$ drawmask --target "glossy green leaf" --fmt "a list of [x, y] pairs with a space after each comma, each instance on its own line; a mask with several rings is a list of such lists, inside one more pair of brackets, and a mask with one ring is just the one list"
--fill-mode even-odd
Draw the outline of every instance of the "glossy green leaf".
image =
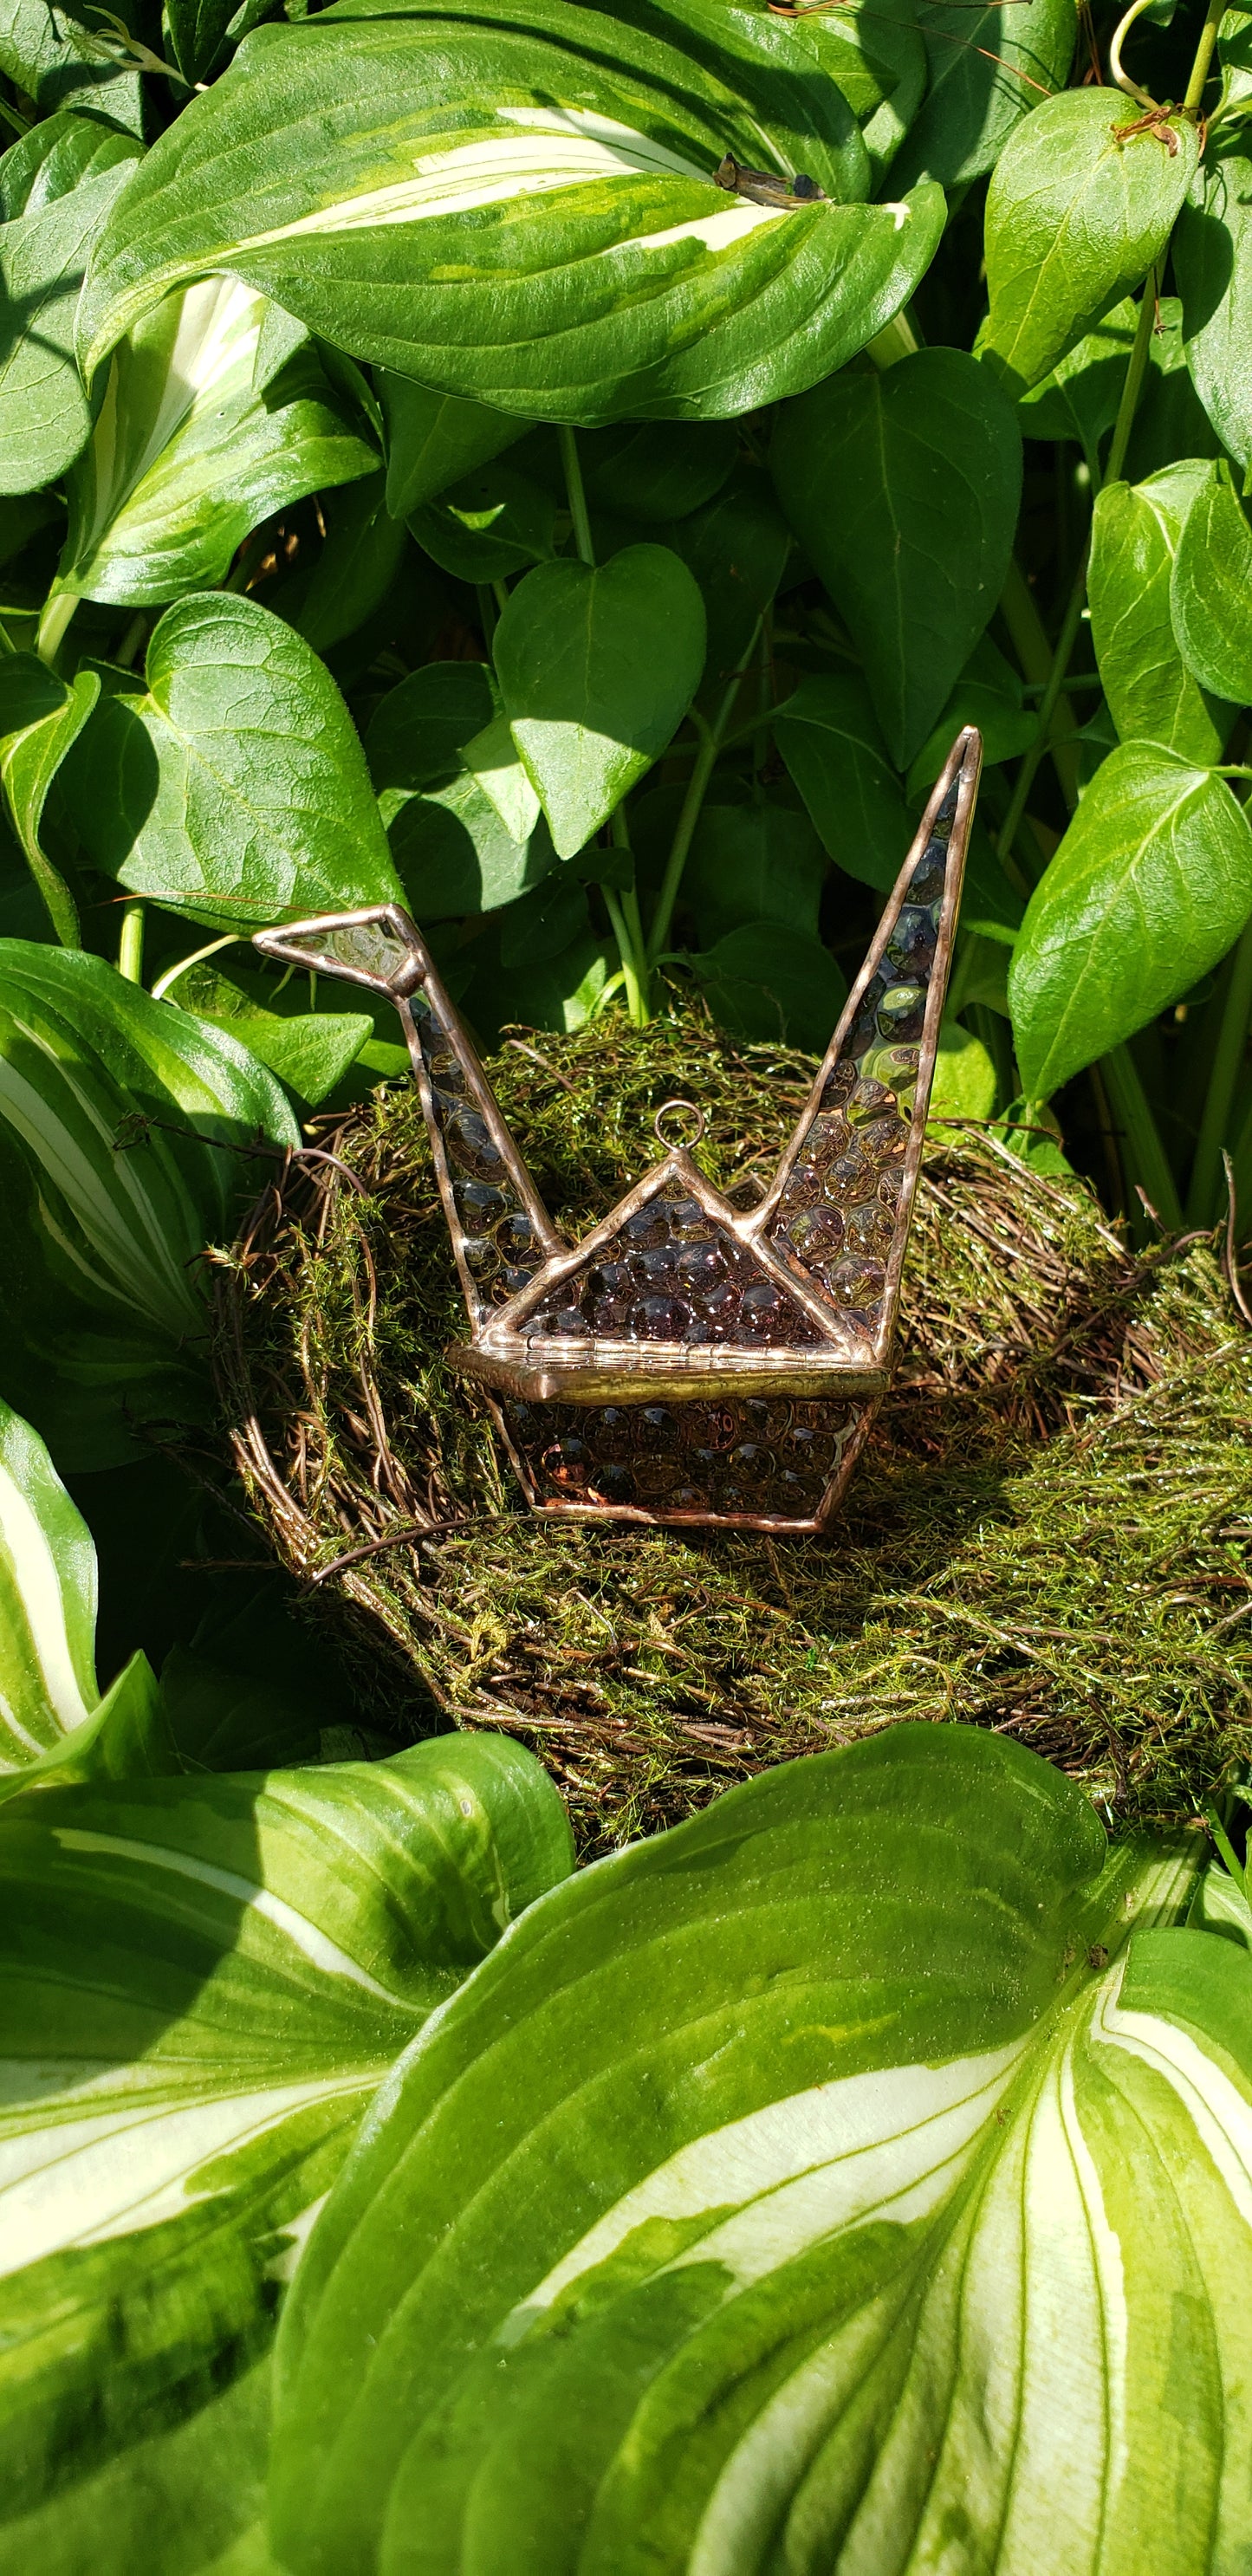
[[[68, 106], [92, 108], [138, 137], [142, 133], [144, 104], [141, 79], [135, 63], [110, 59], [95, 27], [76, 11], [59, 5], [57, 0], [0, 0], [0, 68], [18, 91], [35, 101], [43, 117]], [[126, 0], [115, 14], [126, 16]]]
[[178, 1006], [236, 1038], [307, 1106], [317, 1106], [343, 1077], [375, 1030], [372, 1018], [360, 1013], [309, 1011], [287, 1014], [269, 1010], [233, 978], [206, 963], [179, 980], [171, 993]]
[[298, 1146], [300, 1132], [274, 1078], [235, 1040], [150, 997], [98, 957], [12, 940], [0, 942], [0, 1179], [10, 1211], [11, 1248], [0, 1276], [4, 1390], [48, 1440], [62, 1469], [106, 1465], [136, 1454], [128, 1419], [195, 1418], [207, 1400], [207, 1355], [200, 1255], [206, 1244], [228, 1241], [263, 1168], [241, 1148]]
[[0, 227], [0, 493], [31, 492], [62, 474], [86, 442], [92, 415], [74, 356], [75, 317], [90, 247], [127, 177], [126, 165], [118, 164]]
[[507, 717], [500, 714], [461, 749], [462, 764], [481, 788], [515, 843], [528, 842], [539, 820], [540, 804], [529, 776], [517, 754]]
[[307, 494], [375, 471], [377, 451], [337, 409], [312, 352], [297, 357], [259, 394], [254, 388], [254, 364], [265, 308], [264, 298], [229, 279], [212, 278], [164, 301], [114, 352], [94, 433], [68, 479], [70, 522], [56, 588], [75, 594], [132, 605], [158, 605], [223, 578], [241, 541], [262, 518]]
[[912, 832], [898, 775], [891, 765], [866, 688], [860, 677], [849, 672], [806, 677], [773, 721], [775, 741], [829, 856], [848, 874], [884, 893], [893, 886]]
[[1012, 408], [986, 370], [957, 350], [927, 348], [880, 374], [850, 372], [786, 407], [775, 434], [771, 462], [779, 500], [857, 644], [880, 724], [896, 765], [905, 767], [923, 743], [997, 603], [1011, 552], [1021, 490], [1021, 441]]
[[1029, 0], [1029, 5], [1014, 5], [1014, 0], [986, 0], [986, 6], [966, 6], [963, 0], [921, 0], [917, 19], [926, 42], [930, 74], [928, 93], [900, 156], [900, 174], [907, 185], [924, 176], [958, 188], [992, 170], [1010, 134], [1067, 78], [1077, 26], [1074, 0]]
[[815, 935], [769, 917], [741, 923], [691, 962], [710, 1013], [722, 1028], [757, 1041], [785, 1043], [818, 1054], [824, 1053], [847, 994], [847, 984], [833, 956]]
[[53, 780], [95, 707], [101, 689], [98, 674], [82, 669], [72, 682], [65, 682], [34, 655], [22, 653], [0, 659], [0, 778], [14, 828], [56, 936], [66, 946], [80, 945], [77, 912], [69, 889], [45, 851], [41, 835], [44, 809]]
[[698, 687], [706, 651], [705, 611], [695, 580], [680, 559], [666, 547], [641, 545], [629, 548], [598, 569], [568, 560], [538, 566], [511, 593], [495, 634], [496, 669], [514, 741], [549, 823], [558, 857], [578, 852], [672, 738]]
[[[42, 1792], [10, 1805], [0, 1843], [7, 2057], [0, 2417], [6, 2519], [69, 2489], [161, 2426], [192, 2418], [255, 2360], [270, 2338], [278, 2289], [361, 2116], [393, 2058], [528, 1903], [569, 1871], [570, 1832], [558, 1794], [534, 1758], [504, 1738], [483, 1734], [437, 1738], [383, 1763]], [[201, 2460], [206, 2509], [233, 2464], [221, 2454]], [[106, 2531], [93, 2564], [118, 2568]]]
[[438, 393], [381, 367], [376, 372], [386, 429], [387, 455], [387, 506], [399, 520], [445, 490], [448, 485], [507, 449], [525, 435], [527, 424], [512, 415], [493, 411], [481, 404]]
[[1029, 905], [1013, 957], [1009, 987], [1018, 1060], [1027, 1097], [1047, 1097], [1076, 1072], [1145, 1025], [1198, 981], [1229, 949], [1252, 908], [1252, 828], [1223, 780], [1150, 743], [1124, 743], [1099, 768]]
[[1243, 507], [1231, 483], [1228, 466], [1210, 467], [1193, 501], [1180, 534], [1171, 579], [1170, 596], [1174, 631], [1184, 662], [1201, 686], [1236, 704], [1252, 703], [1252, 536]]
[[697, 826], [683, 880], [682, 901], [695, 912], [701, 946], [710, 949], [727, 934], [748, 923], [769, 921], [817, 941], [821, 892], [828, 871], [825, 853], [808, 815], [777, 804], [718, 805], [706, 803]]
[[791, 552], [791, 536], [767, 475], [756, 465], [740, 464], [714, 499], [688, 517], [665, 527], [666, 543], [682, 558], [698, 583], [705, 603], [708, 640], [706, 666], [699, 703], [706, 711], [719, 708], [729, 682], [750, 645], [758, 621], [776, 594]]
[[860, 123], [876, 187], [881, 184], [916, 117], [926, 91], [928, 62], [913, 0], [868, 0], [864, 8], [852, 3], [814, 17], [814, 27], [825, 41], [825, 65]]
[[[642, 7], [611, 18], [567, 0], [513, 0], [507, 20], [484, 20], [472, 0], [375, 17], [323, 11], [316, 25], [257, 30], [222, 77], [151, 150], [109, 229], [79, 321], [88, 369], [169, 289], [213, 268], [248, 279], [334, 344], [446, 393], [512, 411], [589, 424], [624, 417], [725, 417], [816, 381], [867, 344], [912, 292], [940, 239], [944, 204], [932, 187], [897, 205], [867, 205], [868, 155], [845, 101], [823, 70], [824, 41], [807, 28], [714, 0]], [[781, 210], [726, 196], [712, 176], [727, 149], [747, 162], [814, 177], [825, 200]]]
[[1183, 328], [1187, 361], [1198, 395], [1225, 448], [1246, 468], [1252, 466], [1252, 157], [1238, 149], [1238, 140], [1220, 145], [1196, 179], [1180, 217], [1174, 247], [1174, 264], [1183, 303]]
[[555, 555], [556, 504], [545, 489], [507, 460], [488, 462], [449, 486], [437, 500], [410, 514], [409, 525], [417, 540], [443, 570], [464, 581], [488, 583], [505, 579]]
[[499, 695], [488, 665], [471, 662], [433, 662], [409, 674], [382, 698], [372, 715], [364, 740], [373, 785], [381, 793], [389, 789], [419, 791], [454, 779], [460, 767], [460, 750], [501, 712]]
[[[411, 796], [390, 800], [389, 844], [409, 908], [418, 920], [432, 921], [497, 910], [539, 883], [556, 861], [547, 825], [516, 831], [539, 806], [532, 787], [525, 803], [526, 772], [517, 781], [494, 769], [486, 780], [463, 768], [447, 783]], [[517, 797], [512, 811], [506, 811], [508, 786], [516, 783]]]
[[979, 342], [980, 354], [1015, 398], [1038, 384], [1141, 279], [1165, 246], [1196, 169], [1196, 127], [1180, 116], [1170, 145], [1155, 130], [1124, 135], [1139, 113], [1132, 103], [1116, 103], [1105, 89], [1089, 88], [1062, 94], [1040, 106], [1013, 135], [997, 162], [988, 191], [985, 236], [990, 314]]
[[21, 215], [36, 212], [89, 179], [141, 158], [142, 147], [135, 135], [122, 132], [97, 116], [62, 109], [35, 124], [0, 156], [0, 222], [8, 222]]
[[244, 931], [287, 917], [401, 899], [358, 738], [325, 664], [282, 620], [246, 597], [221, 594], [181, 601], [162, 616], [147, 645], [146, 694], [106, 696], [61, 774], [62, 791], [87, 853], [97, 867], [129, 889], [218, 928]]
[[1136, 486], [1124, 482], [1106, 485], [1095, 501], [1088, 588], [1092, 635], [1107, 703], [1121, 739], [1156, 741], [1201, 767], [1220, 760], [1231, 711], [1207, 695], [1188, 669], [1179, 650], [1171, 618], [1171, 579], [1188, 513], [1212, 478], [1204, 462], [1188, 459]]
[[998, 1082], [992, 1057], [979, 1039], [956, 1020], [947, 1019], [942, 1023], [936, 1055], [928, 1117], [935, 1122], [958, 1120], [986, 1121], [994, 1117]]
[[1054, 440], [1071, 439], [1081, 445], [1090, 471], [1098, 473], [1102, 442], [1115, 423], [1136, 328], [1137, 306], [1129, 296], [1116, 305], [1035, 384], [1019, 398], [1019, 416], [1025, 437]]
[[1220, 1864], [1214, 1860], [1201, 1880], [1188, 1915], [1188, 1921], [1195, 1928], [1216, 1933], [1235, 1942], [1247, 1951], [1252, 1951], [1252, 1906], [1243, 1890]]
[[739, 442], [730, 423], [654, 425], [646, 423], [587, 434], [578, 441], [579, 460], [588, 501], [624, 516], [660, 524], [683, 519], [707, 505], [726, 485], [738, 460]]
[[1208, 2576], [1243, 2550], [1252, 2382], [1252, 1962], [1229, 1941], [1155, 1925], [1185, 1902], [1195, 1852], [1124, 1843], [1113, 1855], [1081, 1790], [1038, 1757], [981, 1729], [895, 1726], [848, 1749], [778, 1766], [678, 1829], [619, 1854], [545, 1897], [409, 2051], [319, 2221], [280, 2328], [274, 2543], [291, 2576], [457, 2570], [499, 2576], [691, 2576], [691, 2571], [1018, 2567], [1036, 2576]]
[[976, 726], [982, 735], [984, 766], [994, 766], [1019, 755], [1033, 740], [1037, 727], [1037, 715], [1024, 707], [1021, 679], [988, 636], [984, 634], [967, 662], [930, 736], [910, 764], [906, 785], [909, 798], [919, 803], [940, 774], [958, 734], [968, 725]]
[[355, 632], [377, 611], [400, 573], [409, 542], [403, 525], [392, 519], [386, 507], [382, 473], [372, 474], [321, 500], [327, 537], [310, 575], [294, 599], [289, 588], [275, 604], [318, 653], [324, 654]]
[[0, 1774], [18, 1773], [82, 1725], [99, 1701], [94, 1659], [97, 1581], [95, 1551], [88, 1529], [65, 1490], [38, 1435], [8, 1405], [0, 1408]]

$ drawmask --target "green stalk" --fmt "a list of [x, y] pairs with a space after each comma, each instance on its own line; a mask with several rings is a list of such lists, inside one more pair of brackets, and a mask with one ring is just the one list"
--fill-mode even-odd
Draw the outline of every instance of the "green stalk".
[[700, 746], [674, 834], [648, 942], [648, 959], [653, 966], [668, 947], [675, 907], [695, 828], [742, 682], [754, 658], [763, 620], [758, 619], [745, 651], [725, 693], [713, 725], [709, 725], [693, 708], [692, 715], [700, 734]]
[[560, 426], [557, 432], [577, 553], [584, 564], [594, 568], [595, 559], [575, 432], [572, 428]]
[[1198, 116], [1203, 92], [1208, 76], [1219, 26], [1227, 5], [1227, 0], [1210, 0], [1197, 45], [1183, 106], [1188, 113]]
[[1129, 1182], [1138, 1184], [1166, 1230], [1174, 1233], [1182, 1229], [1182, 1209], [1173, 1175], [1137, 1069], [1128, 1047], [1122, 1044], [1106, 1053], [1099, 1066], [1121, 1133], [1122, 1160]]
[[1215, 1222], [1221, 1152], [1252, 1019], [1252, 921], [1248, 922], [1234, 951], [1208, 1083], [1186, 1205], [1186, 1223], [1194, 1228]]
[[[1027, 683], [1042, 692], [1048, 686], [1053, 651], [1032, 595], [1015, 556], [1011, 561], [999, 607]], [[1077, 790], [1077, 749], [1067, 738], [1078, 730], [1075, 715], [1062, 694], [1052, 739], [1048, 745], [1056, 775], [1067, 804], [1074, 804]]]
[[[1085, 540], [1040, 701], [1037, 734], [1020, 761], [1007, 815], [996, 844], [1002, 860], [1011, 852], [1038, 769], [1049, 746], [1049, 736], [1053, 715], [1061, 696], [1062, 684], [1080, 625], [1085, 601], [1090, 545], [1090, 536]], [[1076, 803], [1076, 782], [1071, 790], [1062, 779], [1068, 805]]]
[[629, 1016], [633, 1025], [639, 1027], [646, 1025], [650, 1015], [639, 977], [630, 932], [621, 901], [616, 891], [606, 884], [600, 888], [618, 947]]
[[225, 934], [184, 957], [162, 974], [152, 985], [152, 999], [163, 999], [179, 979], [194, 966], [230, 946], [240, 942], [245, 934]]
[[54, 665], [58, 651], [79, 604], [79, 596], [71, 591], [56, 590], [47, 599], [39, 620], [35, 648], [40, 658], [49, 665]]
[[124, 909], [119, 940], [118, 967], [120, 974], [127, 980], [136, 984], [142, 984], [142, 975], [145, 921], [145, 906], [142, 900], [127, 904]]

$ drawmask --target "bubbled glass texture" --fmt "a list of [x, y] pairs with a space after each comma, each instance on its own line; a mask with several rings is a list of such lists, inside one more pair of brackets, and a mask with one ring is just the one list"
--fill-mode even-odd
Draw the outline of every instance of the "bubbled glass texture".
[[343, 923], [331, 930], [317, 933], [316, 943], [322, 955], [332, 962], [329, 971], [339, 967], [367, 977], [381, 984], [391, 985], [413, 962], [408, 943], [382, 921], [362, 923]]
[[527, 1337], [547, 1341], [607, 1340], [643, 1344], [799, 1348], [821, 1343], [821, 1332], [794, 1297], [765, 1272], [757, 1257], [702, 1208], [679, 1182], [673, 1182], [624, 1220], [608, 1246], [551, 1292], [522, 1327]]
[[411, 1006], [429, 1084], [433, 1117], [444, 1149], [454, 1205], [461, 1232], [460, 1252], [474, 1289], [468, 1305], [475, 1325], [529, 1282], [546, 1257], [518, 1187], [477, 1106], [456, 1048], [424, 995], [417, 994]]
[[845, 1401], [719, 1398], [633, 1406], [509, 1403], [505, 1419], [539, 1503], [698, 1517], [738, 1515], [797, 1523], [814, 1518], [865, 1406]]
[[800, 1261], [854, 1332], [873, 1340], [883, 1321], [888, 1260], [895, 1240], [930, 982], [933, 975], [951, 832], [960, 782], [954, 782], [940, 809], [895, 924], [803, 1141], [769, 1233], [776, 1251]]

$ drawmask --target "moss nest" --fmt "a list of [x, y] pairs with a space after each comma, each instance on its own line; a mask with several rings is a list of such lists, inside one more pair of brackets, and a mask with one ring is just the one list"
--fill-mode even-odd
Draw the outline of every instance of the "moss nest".
[[[348, 1659], [371, 1728], [405, 1739], [445, 1724], [507, 1728], [534, 1747], [563, 1787], [585, 1853], [673, 1821], [746, 1772], [904, 1718], [960, 1719], [1014, 1734], [1082, 1781], [1113, 1821], [1179, 1819], [1252, 1753], [1252, 1346], [1208, 1239], [1133, 1253], [1081, 1184], [1029, 1171], [992, 1138], [960, 1127], [933, 1130], [906, 1266], [897, 1375], [841, 1515], [823, 1539], [546, 1521], [526, 1513], [479, 1397], [446, 1367], [443, 1350], [464, 1326], [420, 1112], [409, 1085], [397, 1085], [320, 1133], [260, 1201], [220, 1276], [216, 1363], [234, 1451], [254, 1509]], [[706, 1108], [705, 1168], [727, 1190], [769, 1171], [812, 1078], [809, 1059], [773, 1047], [732, 1045], [694, 1016], [633, 1033], [609, 1016], [571, 1036], [511, 1034], [488, 1070], [553, 1216], [575, 1231], [601, 1215], [656, 1155], [651, 1122], [660, 1100], [688, 1092]]]

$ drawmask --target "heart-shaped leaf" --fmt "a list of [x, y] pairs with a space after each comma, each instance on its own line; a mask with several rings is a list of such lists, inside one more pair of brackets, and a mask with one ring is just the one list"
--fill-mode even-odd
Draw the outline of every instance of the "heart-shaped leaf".
[[849, 874], [883, 893], [894, 885], [911, 830], [900, 782], [890, 762], [865, 684], [856, 674], [842, 672], [806, 677], [775, 718], [775, 737], [781, 754], [830, 857]]
[[[483, 15], [475, 0], [421, 0], [401, 14], [321, 13], [316, 24], [258, 29], [207, 94], [194, 100], [147, 156], [109, 228], [79, 319], [86, 371], [170, 288], [215, 270], [248, 279], [334, 344], [450, 395], [533, 417], [595, 424], [629, 416], [711, 418], [738, 413], [815, 382], [868, 343], [910, 295], [936, 248], [945, 216], [941, 192], [926, 186], [900, 204], [869, 205], [869, 156], [813, 30], [718, 0], [636, 0], [609, 15], [575, 0], [514, 0], [506, 20]], [[791, 206], [753, 203], [714, 184], [726, 152], [754, 167], [813, 179], [822, 195]]]
[[1164, 1925], [1189, 1896], [1195, 1849], [1123, 1841], [1114, 1853], [1078, 1785], [1014, 1743], [972, 1727], [892, 1726], [846, 1750], [784, 1764], [544, 1896], [413, 2047], [318, 2221], [281, 2324], [274, 2491], [276, 2555], [293, 2576], [459, 2569], [490, 2576], [747, 2576], [1029, 2569], [1031, 2576], [1196, 2576], [1237, 2564], [1246, 2536], [1252, 2226], [1252, 1961], [1235, 1941]]
[[882, 373], [844, 373], [786, 408], [775, 436], [770, 460], [780, 501], [857, 644], [880, 723], [897, 766], [906, 767], [932, 727], [995, 606], [1008, 568], [1021, 491], [1021, 441], [1013, 408], [982, 366], [962, 351], [927, 348]]
[[1043, 1098], [1175, 1001], [1226, 953], [1252, 909], [1252, 828], [1225, 781], [1152, 744], [1127, 743], [1111, 753], [1098, 770], [1026, 911], [1010, 970], [1009, 991], [1019, 1064], [1028, 1096]]
[[402, 518], [446, 489], [448, 485], [507, 449], [525, 435], [526, 424], [513, 416], [489, 410], [486, 406], [435, 392], [387, 369], [376, 370], [387, 441], [387, 507], [395, 518]]
[[671, 740], [699, 685], [706, 649], [705, 611], [697, 583], [680, 559], [667, 547], [641, 545], [628, 548], [598, 570], [570, 560], [540, 565], [517, 585], [501, 617], [495, 639], [496, 669], [517, 750], [548, 820], [557, 854], [566, 859], [580, 850]]
[[66, 946], [80, 946], [79, 925], [72, 894], [44, 849], [41, 834], [44, 807], [55, 776], [88, 721], [100, 695], [99, 675], [81, 669], [71, 683], [63, 680], [34, 655], [22, 653], [0, 659], [0, 777], [16, 833], [58, 939]]
[[1158, 742], [1201, 767], [1219, 761], [1231, 715], [1204, 692], [1182, 658], [1171, 619], [1171, 579], [1189, 512], [1213, 477], [1202, 460], [1187, 460], [1135, 486], [1122, 482], [1104, 486], [1094, 506], [1088, 587], [1092, 634], [1107, 702], [1120, 737]]
[[1173, 627], [1184, 662], [1204, 688], [1238, 705], [1252, 703], [1252, 532], [1225, 465], [1207, 469], [1179, 535], [1170, 592]]
[[181, 601], [163, 615], [148, 642], [146, 694], [106, 696], [60, 774], [62, 792], [92, 863], [127, 887], [212, 926], [244, 931], [287, 917], [402, 899], [357, 734], [326, 667], [306, 642], [279, 618], [248, 598], [221, 594]]
[[990, 313], [978, 348], [1014, 397], [1038, 383], [1107, 311], [1140, 282], [1166, 243], [1197, 166], [1198, 142], [1194, 122], [1180, 115], [1167, 129], [1127, 130], [1140, 122], [1136, 112], [1099, 87], [1066, 92], [1038, 107], [1012, 136], [996, 165], [987, 198], [985, 237]]
[[75, 316], [91, 244], [126, 179], [128, 164], [119, 163], [0, 227], [0, 493], [25, 494], [61, 475], [83, 446], [91, 429], [91, 409], [74, 357]]

